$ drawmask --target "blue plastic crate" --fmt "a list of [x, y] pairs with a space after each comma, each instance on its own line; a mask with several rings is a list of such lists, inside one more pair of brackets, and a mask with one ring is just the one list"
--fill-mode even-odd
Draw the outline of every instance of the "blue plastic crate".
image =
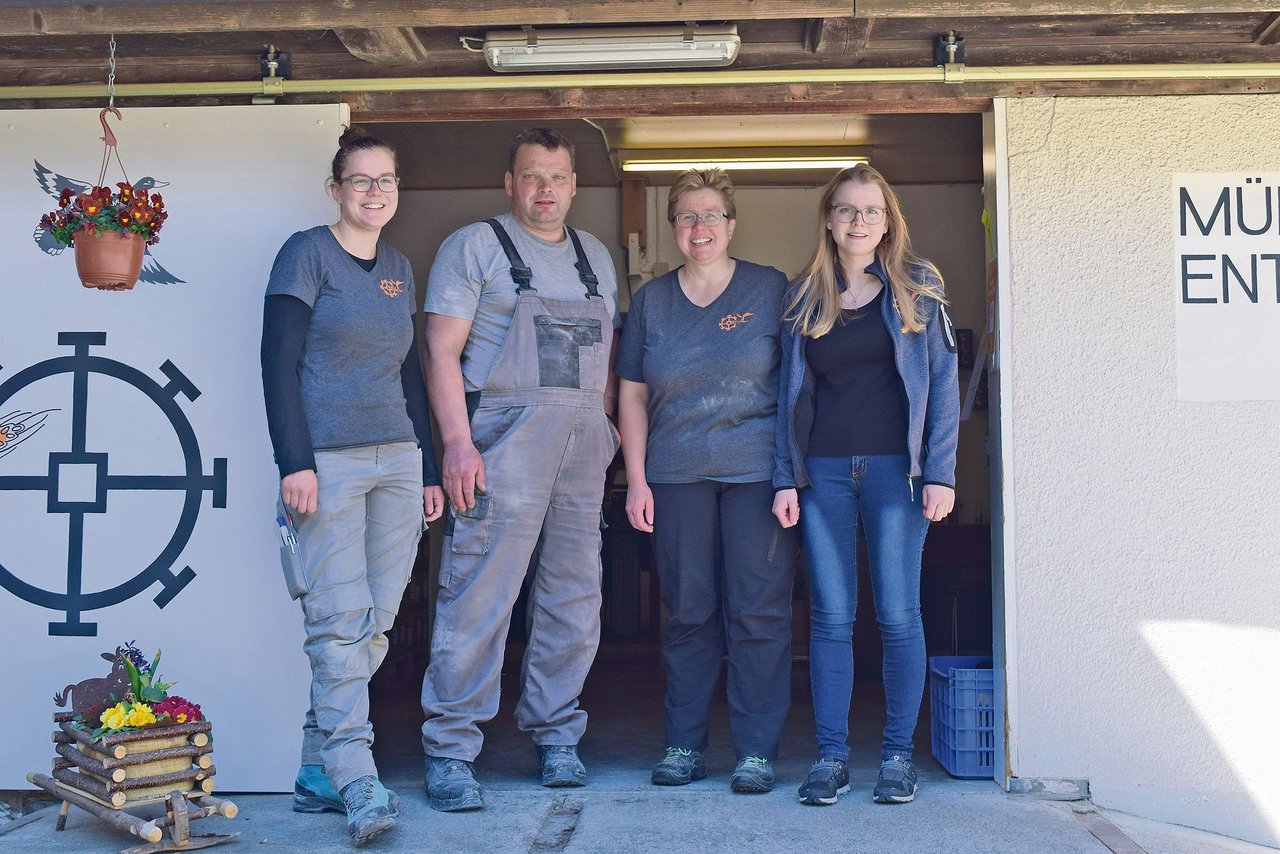
[[975, 779], [993, 777], [995, 765], [995, 724], [993, 659], [989, 657], [961, 656], [930, 657], [931, 742], [933, 755], [951, 776]]

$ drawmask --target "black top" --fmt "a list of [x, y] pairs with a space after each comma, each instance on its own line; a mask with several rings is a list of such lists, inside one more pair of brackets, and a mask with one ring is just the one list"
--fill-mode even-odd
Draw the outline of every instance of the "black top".
[[884, 288], [860, 310], [841, 310], [840, 319], [826, 336], [805, 340], [805, 356], [816, 378], [815, 413], [808, 449], [810, 456], [845, 456], [907, 453], [908, 406], [904, 387], [896, 365], [893, 343], [883, 318]]
[[370, 259], [361, 258], [347, 251], [348, 256], [359, 266], [366, 272], [372, 272], [377, 264], [377, 257]]

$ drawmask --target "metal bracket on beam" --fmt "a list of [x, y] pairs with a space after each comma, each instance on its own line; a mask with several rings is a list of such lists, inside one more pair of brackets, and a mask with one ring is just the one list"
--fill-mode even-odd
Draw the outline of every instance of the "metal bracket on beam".
[[943, 83], [960, 83], [964, 82], [965, 72], [966, 67], [964, 63], [947, 63], [942, 66], [943, 70]]
[[261, 94], [255, 94], [252, 98], [252, 103], [257, 105], [268, 104], [274, 104], [276, 99], [284, 95], [284, 79], [279, 77], [263, 77], [262, 82], [263, 90]]

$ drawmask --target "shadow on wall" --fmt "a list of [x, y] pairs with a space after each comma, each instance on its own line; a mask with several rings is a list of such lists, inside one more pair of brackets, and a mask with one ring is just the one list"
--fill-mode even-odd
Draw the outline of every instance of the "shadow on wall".
[[[1139, 622], [1138, 631], [1185, 705], [1187, 714], [1146, 721], [1142, 709], [1134, 709], [1134, 727], [1150, 728], [1146, 733], [1135, 732], [1134, 749], [1179, 752], [1196, 751], [1208, 757], [1194, 780], [1148, 783], [1142, 780], [1114, 781], [1098, 780], [1093, 783], [1094, 796], [1104, 807], [1110, 800], [1122, 809], [1178, 824], [1201, 827], [1272, 846], [1280, 845], [1280, 758], [1267, 752], [1277, 721], [1275, 707], [1259, 704], [1258, 697], [1280, 697], [1280, 629], [1196, 620], [1150, 620]], [[1236, 808], [1224, 813], [1223, 801], [1235, 788], [1241, 799]], [[1194, 786], [1219, 781], [1212, 791]], [[1216, 749], [1218, 767], [1213, 767], [1211, 746]], [[1166, 764], [1154, 756], [1148, 767]], [[1206, 740], [1197, 746], [1188, 735]], [[1199, 734], [1188, 725], [1198, 721]]]

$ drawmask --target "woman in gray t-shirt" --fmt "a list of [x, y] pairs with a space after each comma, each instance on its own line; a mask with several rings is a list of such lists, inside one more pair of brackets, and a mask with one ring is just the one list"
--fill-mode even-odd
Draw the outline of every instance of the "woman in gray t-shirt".
[[786, 278], [778, 270], [735, 259], [728, 254], [736, 214], [731, 181], [722, 170], [693, 170], [678, 176], [669, 194], [668, 216], [685, 265], [648, 283], [632, 298], [618, 359], [620, 428], [628, 481], [627, 515], [635, 529], [652, 533], [662, 598], [670, 613], [664, 637], [667, 750], [651, 774], [654, 785], [682, 785], [705, 776], [709, 705], [727, 652], [731, 734], [738, 761], [730, 785], [736, 792], [768, 792], [774, 781], [773, 765], [790, 699], [790, 609], [797, 538], [773, 519], [771, 473], [778, 386], [780, 317]]

